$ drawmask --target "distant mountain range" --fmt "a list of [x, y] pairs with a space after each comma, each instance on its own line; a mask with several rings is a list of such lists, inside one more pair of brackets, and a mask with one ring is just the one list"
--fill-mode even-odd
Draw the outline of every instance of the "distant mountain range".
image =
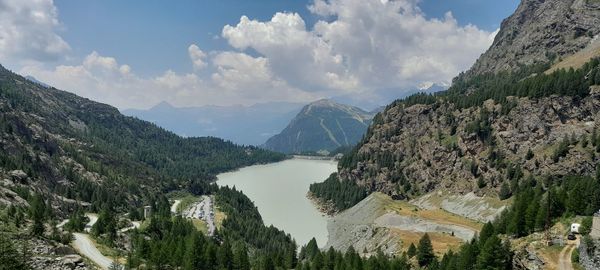
[[265, 143], [264, 147], [271, 150], [286, 153], [298, 153], [331, 151], [344, 146], [351, 146], [356, 144], [363, 136], [374, 115], [374, 114], [352, 106], [340, 104], [326, 99], [307, 104], [281, 133], [272, 137]]
[[[260, 103], [249, 106], [236, 105], [228, 106], [175, 107], [166, 102], [162, 102], [147, 110], [133, 109], [122, 110], [123, 114], [152, 122], [181, 136], [192, 137], [210, 136], [226, 139], [238, 144], [251, 145], [261, 145], [269, 149], [286, 153], [294, 153], [315, 152], [321, 150], [331, 151], [342, 146], [351, 146], [357, 143], [365, 132], [371, 118], [377, 113], [382, 112], [385, 108], [377, 103], [367, 104], [373, 111], [368, 111], [349, 105], [343, 105], [348, 103], [357, 104], [353, 100], [341, 97], [335, 97], [314, 102], [301, 109], [306, 104], [285, 102], [278, 102]], [[445, 90], [447, 86], [432, 84], [406, 93], [410, 94], [419, 92], [432, 93]], [[34, 78], [29, 80], [43, 85]], [[291, 134], [299, 138], [286, 137]], [[325, 127], [321, 126], [321, 118]], [[306, 108], [311, 108], [308, 113]]]
[[271, 136], [281, 131], [300, 110], [303, 104], [281, 102], [261, 103], [250, 106], [235, 105], [227, 106], [175, 107], [166, 102], [162, 102], [147, 110], [128, 109], [121, 112], [124, 114], [152, 122], [166, 129], [174, 132], [182, 136], [192, 137], [201, 136], [210, 136], [222, 138], [239, 144], [250, 145], [259, 145], [263, 143]]

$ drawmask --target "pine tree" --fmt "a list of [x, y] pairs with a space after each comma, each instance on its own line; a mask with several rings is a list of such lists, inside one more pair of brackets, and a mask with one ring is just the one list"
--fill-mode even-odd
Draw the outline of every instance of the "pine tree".
[[319, 249], [315, 238], [312, 238], [306, 246], [306, 254], [309, 259], [312, 259], [315, 255], [319, 253]]
[[2, 233], [0, 233], [0, 269], [7, 269], [22, 270], [31, 269], [27, 263], [29, 262], [29, 258], [26, 259], [25, 252], [19, 252], [18, 248], [14, 246], [13, 241], [9, 239]]
[[415, 243], [411, 243], [411, 244], [408, 249], [407, 252], [408, 257], [411, 258], [415, 256], [417, 252], [416, 248], [414, 244]]
[[510, 251], [506, 250], [500, 239], [496, 235], [492, 235], [486, 242], [481, 250], [480, 254], [477, 257], [477, 269], [496, 270], [511, 269], [506, 267], [511, 265], [507, 261], [510, 257]]
[[534, 154], [532, 150], [530, 149], [528, 149], [528, 151], [526, 155], [526, 159], [529, 160], [531, 160], [534, 156]]
[[511, 197], [512, 194], [511, 193], [509, 186], [505, 180], [501, 186], [500, 192], [499, 193], [499, 197], [501, 200], [505, 200]]
[[202, 249], [202, 241], [198, 233], [194, 233], [188, 240], [186, 244], [187, 248], [186, 247], [186, 252], [184, 256], [184, 261], [183, 263], [184, 269], [188, 270], [197, 269], [203, 265], [203, 261], [202, 258], [203, 254]]
[[490, 238], [493, 235], [495, 234], [495, 229], [492, 223], [490, 221], [483, 226], [481, 231], [479, 235], [479, 239], [480, 243], [485, 243], [489, 237]]
[[228, 241], [224, 241], [220, 246], [217, 252], [217, 258], [219, 265], [220, 269], [232, 269], [233, 263], [233, 254], [231, 250], [231, 247]]
[[31, 217], [34, 223], [33, 226], [32, 231], [34, 235], [43, 235], [45, 230], [44, 225], [44, 221], [46, 217], [46, 206], [44, 201], [41, 195], [35, 195], [32, 200], [30, 207], [30, 211]]
[[471, 243], [466, 243], [461, 247], [460, 256], [457, 263], [457, 269], [466, 270], [471, 270], [475, 269], [476, 259], [479, 253], [479, 245], [476, 239], [472, 239]]
[[420, 266], [426, 266], [428, 265], [435, 260], [435, 256], [433, 252], [433, 247], [429, 236], [426, 232], [423, 237], [420, 239], [418, 247], [416, 257], [417, 255], [417, 260]]
[[234, 254], [234, 268], [240, 270], [250, 270], [250, 264], [248, 256], [248, 252], [246, 248], [244, 243], [239, 243], [236, 248]]

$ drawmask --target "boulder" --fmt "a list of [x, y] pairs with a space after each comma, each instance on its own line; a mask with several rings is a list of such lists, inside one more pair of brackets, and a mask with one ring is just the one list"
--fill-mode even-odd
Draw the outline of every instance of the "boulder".
[[24, 171], [20, 170], [12, 170], [14, 171], [10, 171], [9, 174], [14, 181], [17, 181], [23, 183], [27, 180], [28, 176]]
[[67, 255], [61, 258], [62, 264], [72, 269], [74, 269], [82, 263], [83, 261], [82, 257], [78, 255], [72, 254], [74, 255]]

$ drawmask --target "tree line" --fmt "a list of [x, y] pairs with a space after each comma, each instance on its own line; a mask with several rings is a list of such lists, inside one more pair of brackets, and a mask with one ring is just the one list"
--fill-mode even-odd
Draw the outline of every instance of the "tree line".
[[361, 187], [354, 182], [349, 180], [340, 180], [337, 173], [332, 173], [324, 182], [311, 184], [309, 190], [312, 195], [326, 203], [331, 203], [336, 210], [343, 210], [353, 206], [362, 200], [367, 196], [367, 192], [365, 188]]

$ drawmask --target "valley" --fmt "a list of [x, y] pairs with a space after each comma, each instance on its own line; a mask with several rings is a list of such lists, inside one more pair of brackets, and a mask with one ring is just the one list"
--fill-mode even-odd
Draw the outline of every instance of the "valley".
[[[445, 2], [443, 17], [432, 10], [430, 1], [310, 0], [293, 4], [284, 1], [243, 5], [191, 1], [175, 5], [160, 1], [147, 5], [120, 4], [109, 8], [104, 1], [81, 7], [62, 1], [0, 1], [0, 258], [0, 270], [294, 270], [527, 270], [600, 269], [600, 0], [526, 0], [471, 3]], [[95, 25], [120, 39], [119, 46], [102, 44], [103, 31], [94, 32], [69, 21], [58, 21], [59, 16], [111, 10], [110, 22], [140, 30], [136, 22], [153, 19], [152, 35], [119, 35], [120, 28], [106, 29], [104, 23]], [[480, 22], [491, 14], [477, 12], [484, 7], [498, 13], [500, 6], [511, 10], [512, 15]], [[131, 66], [99, 53], [101, 49], [136, 63]], [[169, 53], [170, 46], [187, 48], [187, 53]], [[362, 110], [357, 104], [372, 104], [373, 111]], [[47, 24], [33, 30], [21, 24]], [[186, 36], [199, 30], [202, 38]], [[135, 8], [137, 18], [125, 12]], [[391, 96], [398, 99], [385, 105]]]

